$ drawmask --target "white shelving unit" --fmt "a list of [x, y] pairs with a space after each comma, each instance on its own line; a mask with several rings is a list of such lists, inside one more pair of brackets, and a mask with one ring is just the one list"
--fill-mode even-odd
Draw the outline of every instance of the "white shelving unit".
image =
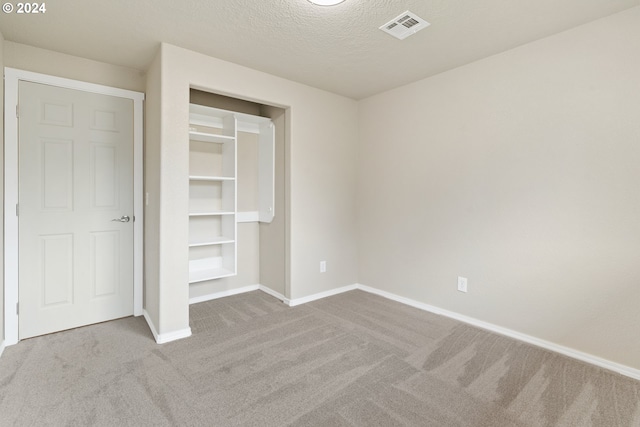
[[274, 215], [274, 159], [275, 139], [273, 122], [268, 118], [228, 111], [194, 104], [190, 104], [189, 128], [189, 154], [190, 158], [189, 185], [189, 283], [196, 283], [236, 275], [237, 271], [237, 135], [238, 131], [254, 133], [258, 134], [258, 208], [257, 217], [260, 222], [272, 222]]
[[189, 150], [190, 161], [189, 184], [189, 284], [236, 275], [237, 239], [236, 203], [237, 183], [237, 120], [233, 113], [221, 110], [210, 109], [206, 112], [207, 120], [198, 121], [193, 109], [199, 107], [192, 105], [190, 113]]

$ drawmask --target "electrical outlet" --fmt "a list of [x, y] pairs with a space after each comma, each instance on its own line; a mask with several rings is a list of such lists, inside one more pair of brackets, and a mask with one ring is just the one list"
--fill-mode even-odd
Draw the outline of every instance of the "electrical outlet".
[[459, 276], [458, 275], [457, 286], [458, 291], [467, 293], [467, 278]]
[[325, 273], [326, 271], [327, 266], [326, 265], [326, 261], [320, 261], [320, 271], [321, 273]]

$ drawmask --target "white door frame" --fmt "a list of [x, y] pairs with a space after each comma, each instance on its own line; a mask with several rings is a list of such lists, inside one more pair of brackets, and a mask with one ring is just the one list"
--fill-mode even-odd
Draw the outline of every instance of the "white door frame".
[[133, 190], [134, 202], [134, 302], [133, 312], [136, 317], [143, 314], [143, 139], [143, 93], [94, 84], [5, 67], [4, 72], [5, 91], [4, 112], [5, 133], [4, 146], [4, 188], [4, 323], [5, 327], [4, 336], [5, 345], [12, 345], [18, 343], [18, 304], [19, 292], [18, 269], [18, 218], [17, 214], [18, 194], [18, 124], [17, 113], [19, 81], [26, 81], [99, 94], [108, 95], [133, 100], [134, 124], [134, 186]]

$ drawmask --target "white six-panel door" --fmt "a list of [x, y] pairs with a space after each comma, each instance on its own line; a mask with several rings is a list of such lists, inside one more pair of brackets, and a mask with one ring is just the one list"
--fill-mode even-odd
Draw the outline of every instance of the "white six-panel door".
[[133, 313], [133, 100], [22, 81], [19, 85], [19, 333], [20, 339], [127, 316]]

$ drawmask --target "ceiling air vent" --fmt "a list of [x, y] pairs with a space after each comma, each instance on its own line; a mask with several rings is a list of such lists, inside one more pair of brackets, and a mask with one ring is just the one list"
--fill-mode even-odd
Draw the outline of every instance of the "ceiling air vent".
[[422, 29], [427, 27], [431, 24], [410, 11], [406, 11], [397, 17], [378, 28], [379, 29], [401, 40], [402, 40]]

